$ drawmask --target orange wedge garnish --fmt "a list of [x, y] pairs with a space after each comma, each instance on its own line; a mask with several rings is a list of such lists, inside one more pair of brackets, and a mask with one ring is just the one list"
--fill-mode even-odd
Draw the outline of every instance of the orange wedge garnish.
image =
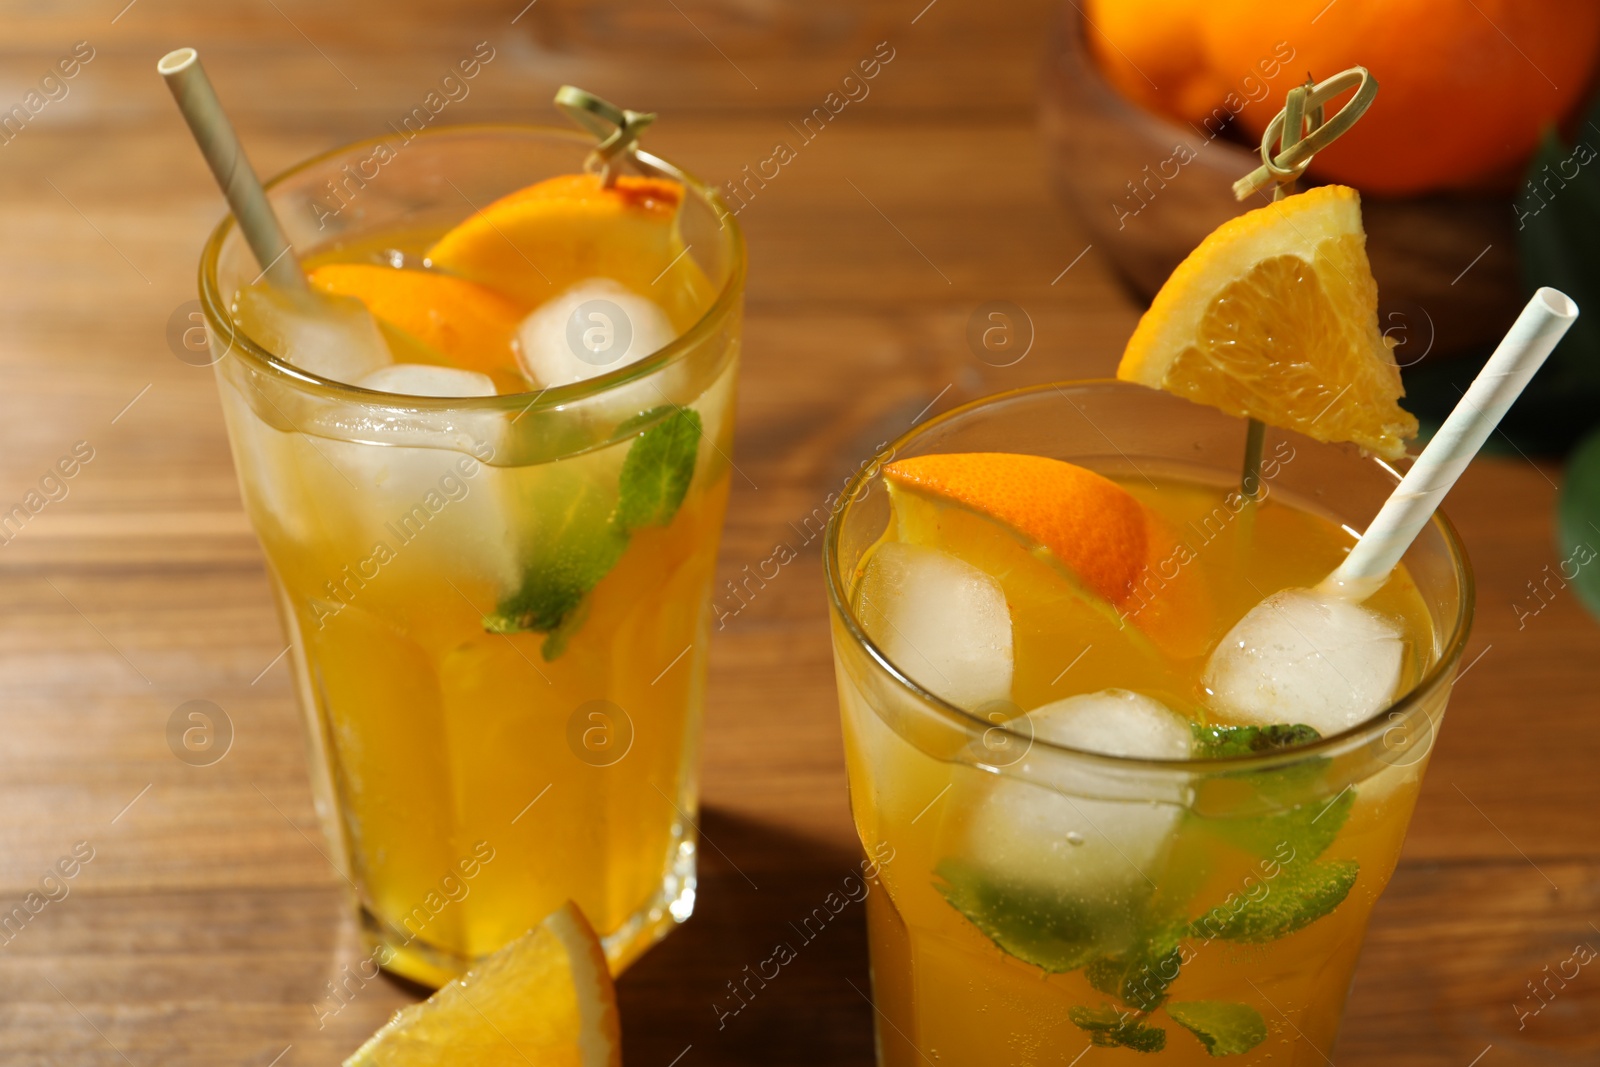
[[1392, 460], [1404, 455], [1406, 439], [1417, 434], [1417, 420], [1397, 404], [1404, 392], [1388, 339], [1379, 331], [1376, 288], [1368, 260], [1357, 192], [1343, 186], [1323, 186], [1256, 209], [1218, 226], [1175, 270], [1154, 299], [1128, 343], [1116, 376], [1329, 442], [1350, 441]]
[[316, 268], [308, 274], [312, 285], [321, 291], [359, 298], [376, 318], [400, 329], [448, 358], [454, 366], [487, 373], [516, 368], [511, 342], [525, 310], [509, 299], [482, 285], [446, 274], [357, 263], [329, 263]]
[[493, 1067], [529, 1063], [547, 1067], [621, 1067], [620, 1029], [612, 981], [601, 944], [580, 910], [569, 902], [523, 936], [434, 993], [427, 1001], [404, 1008], [344, 1063], [344, 1067]]
[[678, 213], [685, 195], [681, 183], [661, 178], [624, 175], [606, 189], [596, 174], [575, 174], [553, 177], [508, 195], [482, 209], [445, 234], [426, 254], [431, 266], [495, 288], [532, 307], [584, 280], [598, 277], [611, 278], [661, 306], [680, 331], [691, 325], [711, 299], [711, 286], [678, 233]]
[[[952, 453], [920, 456], [896, 461], [882, 469], [894, 499], [900, 539], [936, 545], [991, 573], [1006, 587], [1008, 598], [1053, 595], [1029, 586], [1052, 583], [1053, 573], [1069, 575], [1075, 594], [1124, 627], [1129, 623], [1172, 656], [1199, 655], [1208, 640], [1209, 600], [1199, 568], [1178, 564], [1178, 540], [1157, 515], [1116, 482], [1083, 467], [1047, 457], [1008, 453]], [[1056, 567], [1034, 570], [977, 526], [917, 505], [918, 498], [943, 501], [997, 523], [1043, 552]]]
[[1092, 591], [1116, 606], [1128, 596], [1146, 560], [1148, 545], [1147, 519], [1143, 505], [1114, 482], [1094, 472], [1069, 463], [1035, 455], [1004, 453], [956, 453], [919, 456], [897, 461], [884, 468], [885, 477], [896, 483], [947, 498], [1009, 525], [1054, 554]]

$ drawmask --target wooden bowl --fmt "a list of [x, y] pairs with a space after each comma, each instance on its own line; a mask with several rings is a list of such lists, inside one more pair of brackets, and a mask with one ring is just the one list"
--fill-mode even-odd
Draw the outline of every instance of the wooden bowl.
[[[1065, 5], [1045, 66], [1041, 121], [1052, 182], [1086, 227], [1094, 249], [1108, 255], [1130, 286], [1149, 299], [1183, 258], [1220, 223], [1262, 202], [1236, 202], [1230, 186], [1261, 163], [1257, 153], [1221, 136], [1150, 113], [1122, 97], [1103, 77], [1085, 45], [1083, 19], [1073, 5]], [[1523, 301], [1509, 196], [1468, 194], [1399, 198], [1362, 197], [1369, 255], [1380, 292], [1380, 326], [1404, 342], [1396, 358], [1404, 367], [1431, 350], [1440, 355], [1495, 342], [1515, 317]], [[1275, 97], [1250, 106], [1282, 106]], [[1282, 77], [1274, 88], [1288, 87]]]

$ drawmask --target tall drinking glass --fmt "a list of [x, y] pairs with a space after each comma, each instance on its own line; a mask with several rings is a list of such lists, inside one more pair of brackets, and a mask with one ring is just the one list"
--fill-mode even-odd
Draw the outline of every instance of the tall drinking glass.
[[[316, 804], [337, 864], [351, 883], [374, 961], [402, 975], [437, 985], [518, 935], [570, 898], [584, 910], [618, 971], [694, 908], [698, 747], [706, 668], [709, 592], [728, 490], [745, 262], [741, 235], [710, 189], [661, 159], [643, 158], [686, 188], [679, 220], [684, 242], [715, 295], [698, 321], [655, 355], [586, 381], [529, 394], [429, 399], [373, 392], [299, 371], [232, 326], [233, 295], [261, 273], [230, 217], [205, 246], [199, 280], [227, 427], [245, 504], [266, 555], [309, 738]], [[592, 141], [573, 133], [529, 127], [467, 126], [351, 144], [301, 164], [268, 184], [268, 195], [299, 255], [361, 247], [414, 256], [475, 209], [542, 179], [579, 170]], [[507, 598], [534, 581], [581, 602], [552, 633], [509, 632], [494, 621]], [[665, 470], [688, 478], [678, 506], [620, 528], [613, 518], [623, 507], [639, 513], [673, 490], [648, 481]]]
[[[1070, 1065], [1094, 1045], [1141, 1052], [1152, 1063], [1324, 1064], [1331, 1050], [1371, 908], [1393, 872], [1467, 633], [1473, 590], [1461, 544], [1442, 516], [1433, 521], [1404, 558], [1417, 607], [1409, 690], [1364, 724], [1307, 744], [1206, 760], [1138, 760], [1078, 750], [1033, 737], [1015, 708], [963, 710], [925, 690], [884, 654], [857, 612], [862, 569], [891, 516], [875, 466], [859, 474], [829, 528], [825, 552], [853, 819], [884, 890], [868, 896], [868, 917], [879, 1064], [978, 1067]], [[1101, 381], [1026, 389], [969, 405], [921, 425], [892, 445], [892, 458], [948, 452], [1020, 452], [1066, 460], [1135, 485], [1185, 486], [1224, 501], [1238, 479], [1244, 426], [1217, 411], [1138, 386]], [[1273, 500], [1359, 530], [1398, 481], [1394, 469], [1355, 450], [1274, 431], [1278, 460], [1268, 472]], [[1253, 520], [1221, 505], [1180, 535], [1198, 543]], [[1062, 667], [1102, 671], [1115, 650], [1092, 647], [1076, 667], [1077, 645], [1060, 648]], [[1255, 552], [1295, 552], [1294, 543], [1272, 543], [1264, 511], [1252, 531]], [[1103, 684], [1140, 688], [1128, 674]], [[1220, 542], [1199, 552], [1232, 552]]]

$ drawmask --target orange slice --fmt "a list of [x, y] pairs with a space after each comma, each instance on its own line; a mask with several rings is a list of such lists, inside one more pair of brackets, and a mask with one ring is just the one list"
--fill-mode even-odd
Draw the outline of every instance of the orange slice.
[[1135, 329], [1117, 371], [1118, 378], [1163, 390], [1324, 441], [1350, 441], [1392, 460], [1405, 454], [1405, 440], [1418, 432], [1417, 420], [1397, 404], [1404, 392], [1390, 345], [1377, 326], [1377, 290], [1366, 254], [1358, 194], [1347, 187], [1325, 185], [1254, 210], [1218, 226], [1172, 273]]
[[1148, 554], [1148, 531], [1144, 506], [1117, 484], [1087, 469], [1047, 457], [1007, 453], [962, 453], [926, 455], [897, 461], [883, 468], [886, 479], [947, 498], [1006, 523], [1050, 551], [1092, 591], [1111, 604], [1120, 604], [1131, 592]]
[[570, 901], [525, 935], [486, 959], [470, 972], [439, 989], [427, 1001], [403, 1009], [344, 1063], [344, 1067], [426, 1067], [447, 1063], [455, 1067], [493, 1067], [529, 1063], [547, 1067], [621, 1067], [620, 1030], [612, 980], [600, 942], [580, 910]]
[[470, 281], [445, 274], [356, 263], [329, 263], [316, 268], [308, 274], [312, 285], [321, 291], [359, 298], [377, 319], [400, 329], [448, 358], [454, 366], [491, 374], [517, 367], [511, 341], [525, 310], [498, 292]]
[[[1162, 520], [1116, 482], [1082, 467], [1047, 457], [1008, 453], [954, 453], [912, 457], [885, 466], [883, 473], [891, 491], [899, 540], [928, 544], [949, 551], [1000, 580], [1015, 612], [1026, 602], [1055, 617], [1074, 610], [1065, 600], [1076, 598], [1092, 610], [1079, 614], [1081, 628], [1109, 619], [1136, 642], [1146, 636], [1167, 653], [1180, 658], [1200, 654], [1208, 647], [1210, 600], [1202, 576]], [[1013, 532], [1014, 536], [1036, 547], [1033, 561], [985, 531], [976, 515]], [[971, 521], [923, 502], [941, 500], [975, 516]], [[1057, 591], [1064, 577], [1071, 587], [1064, 596]], [[1036, 553], [1042, 550], [1048, 559], [1041, 569]]]
[[713, 296], [709, 282], [683, 243], [676, 222], [685, 191], [680, 183], [662, 178], [622, 175], [611, 189], [603, 187], [597, 175], [575, 174], [553, 177], [506, 196], [482, 209], [445, 234], [427, 254], [430, 265], [492, 287], [532, 307], [582, 281], [599, 276], [612, 279], [661, 305], [679, 331], [689, 328]]

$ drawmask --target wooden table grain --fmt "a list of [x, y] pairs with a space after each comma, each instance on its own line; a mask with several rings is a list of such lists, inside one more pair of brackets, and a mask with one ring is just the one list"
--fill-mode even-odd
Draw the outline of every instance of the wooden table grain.
[[[152, 67], [170, 47], [197, 45], [262, 172], [398, 122], [483, 41], [494, 57], [436, 121], [549, 120], [552, 90], [567, 81], [661, 115], [651, 145], [716, 181], [739, 178], [786, 143], [794, 154], [741, 210], [751, 249], [747, 345], [735, 443], [739, 465], [719, 567], [719, 587], [787, 541], [799, 555], [714, 636], [705, 742], [702, 882], [696, 916], [620, 980], [627, 1060], [633, 1065], [870, 1064], [872, 1052], [862, 913], [847, 909], [738, 1015], [718, 1020], [727, 983], [769, 951], [854, 865], [818, 550], [794, 530], [875, 447], [927, 412], [1009, 386], [1109, 372], [1139, 310], [1046, 186], [1035, 128], [1035, 88], [1052, 2], [647, 0], [352, 4], [289, 0], [243, 5], [180, 0], [100, 0], [72, 5], [9, 4], [0, 54], [0, 112], [25, 104], [0, 140], [0, 511], [29, 513], [0, 548], [0, 1062], [9, 1065], [302, 1065], [335, 1063], [415, 992], [384, 979], [365, 982], [336, 1014], [316, 1008], [359, 956], [358, 939], [313, 819], [301, 735], [260, 553], [241, 510], [211, 374], [175, 358], [168, 332], [193, 298], [197, 250], [223, 207]], [[1559, 582], [1551, 515], [1558, 469], [1515, 457], [1477, 461], [1450, 503], [1477, 567], [1479, 620], [1400, 868], [1376, 911], [1333, 1062], [1426, 1067], [1600, 1062], [1600, 971], [1545, 985], [1578, 943], [1600, 944], [1599, 630]], [[981, 363], [966, 342], [973, 310], [995, 299], [1025, 308], [1036, 337], [1025, 359], [1005, 369]], [[223, 707], [235, 733], [226, 757], [203, 768], [175, 759], [166, 737], [173, 710], [192, 699]], [[850, 102], [810, 141], [795, 128], [833, 93]], [[893, 54], [863, 89], [843, 80], [874, 54]], [[44, 80], [76, 56], [71, 79]]]

